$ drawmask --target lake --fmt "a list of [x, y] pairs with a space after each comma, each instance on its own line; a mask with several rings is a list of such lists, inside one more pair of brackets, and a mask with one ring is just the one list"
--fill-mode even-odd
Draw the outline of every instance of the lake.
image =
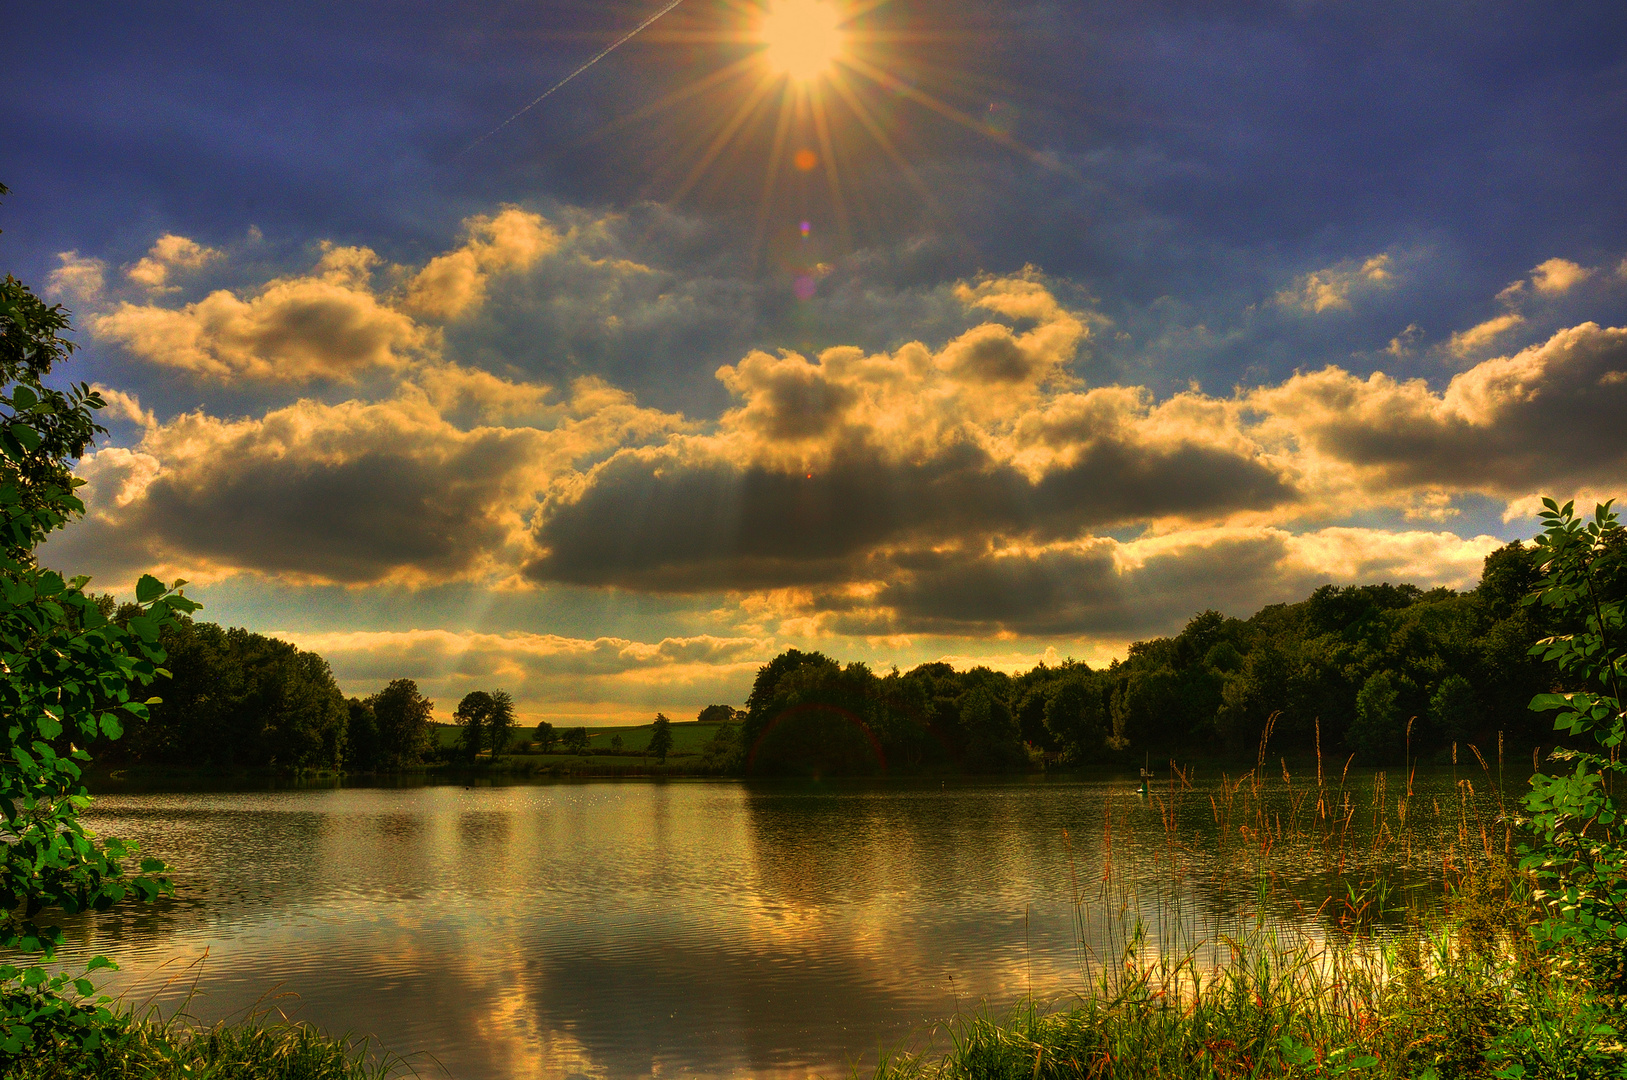
[[1296, 776], [1259, 794], [1214, 777], [1156, 783], [1153, 798], [1134, 795], [1134, 778], [768, 783], [721, 781], [590, 781], [481, 786], [366, 787], [100, 796], [87, 820], [98, 833], [133, 839], [172, 865], [177, 898], [71, 924], [69, 958], [104, 953], [121, 964], [104, 989], [209, 1021], [274, 1006], [331, 1032], [369, 1033], [425, 1074], [470, 1078], [687, 1075], [838, 1076], [872, 1067], [878, 1050], [924, 1039], [933, 1023], [983, 1007], [1001, 1011], [1029, 996], [1054, 1002], [1080, 990], [1097, 961], [1123, 947], [1126, 924], [1140, 912], [1153, 947], [1182, 948], [1249, 924], [1261, 909], [1273, 923], [1312, 935], [1330, 932], [1339, 910], [1317, 903], [1382, 868], [1399, 896], [1417, 900], [1438, 890], [1443, 864], [1502, 840], [1476, 831], [1498, 811], [1492, 786], [1478, 770], [1419, 772], [1409, 801], [1401, 774], [1363, 774], [1321, 791]]

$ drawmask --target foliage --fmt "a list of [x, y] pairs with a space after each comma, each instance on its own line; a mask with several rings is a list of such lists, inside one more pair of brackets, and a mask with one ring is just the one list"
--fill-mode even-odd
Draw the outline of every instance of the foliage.
[[491, 706], [487, 721], [491, 749], [494, 759], [502, 754], [513, 737], [515, 725], [515, 711], [512, 697], [506, 690], [498, 689], [490, 693]]
[[475, 690], [469, 693], [460, 701], [454, 712], [453, 722], [460, 726], [460, 746], [466, 759], [471, 763], [488, 744], [487, 727], [493, 704], [491, 695], [484, 691]]
[[544, 721], [537, 725], [533, 738], [539, 748], [545, 752], [550, 752], [559, 740], [559, 735], [552, 723]]
[[654, 756], [664, 763], [672, 748], [673, 740], [671, 729], [671, 721], [662, 714], [658, 713], [653, 723], [653, 729], [646, 753]]
[[[979, 773], [1022, 768], [1039, 756], [1054, 764], [1139, 763], [1144, 756], [1255, 755], [1262, 729], [1273, 723], [1272, 749], [1280, 754], [1355, 754], [1370, 764], [1452, 758], [1454, 743], [1530, 745], [1556, 741], [1522, 704], [1550, 686], [1542, 665], [1528, 653], [1553, 623], [1553, 612], [1521, 606], [1518, 596], [1541, 577], [1539, 550], [1515, 541], [1486, 557], [1481, 584], [1470, 594], [1398, 584], [1320, 587], [1301, 603], [1271, 605], [1245, 620], [1200, 611], [1178, 635], [1133, 643], [1124, 659], [1099, 670], [1071, 659], [1011, 676], [981, 668], [963, 672], [939, 662], [883, 677], [819, 653], [788, 649], [759, 669], [742, 721], [742, 768], [759, 773], [875, 772], [884, 769], [954, 769]], [[1618, 550], [1608, 570], [1627, 583], [1627, 543]]]
[[1539, 694], [1530, 701], [1532, 710], [1555, 713], [1554, 728], [1593, 742], [1598, 749], [1556, 749], [1550, 759], [1575, 764], [1568, 774], [1534, 776], [1524, 802], [1532, 841], [1523, 847], [1521, 865], [1540, 881], [1538, 898], [1548, 910], [1538, 936], [1550, 944], [1577, 938], [1627, 943], [1627, 828], [1613, 791], [1624, 770], [1620, 751], [1625, 734], [1622, 690], [1627, 681], [1627, 590], [1618, 575], [1623, 531], [1609, 503], [1598, 506], [1592, 521], [1576, 517], [1572, 502], [1562, 507], [1544, 498], [1544, 534], [1537, 539], [1544, 575], [1531, 602], [1551, 610], [1563, 631], [1543, 639], [1531, 651], [1556, 666], [1564, 681], [1559, 692]]
[[234, 1080], [379, 1080], [402, 1073], [401, 1062], [370, 1059], [366, 1043], [330, 1037], [305, 1024], [269, 1024], [257, 1021], [195, 1029], [176, 1022], [161, 1023], [116, 1016], [93, 1074], [87, 1074], [84, 1058], [64, 1051], [41, 1054], [19, 1065], [7, 1080], [69, 1080], [94, 1075], [99, 1080], [190, 1080], [197, 1077], [219, 1077]]
[[560, 736], [560, 743], [563, 750], [567, 753], [583, 753], [588, 750], [589, 742], [589, 735], [584, 725], [565, 729]]
[[[334, 770], [352, 764], [352, 713], [324, 658], [289, 643], [236, 627], [228, 629], [212, 623], [182, 619], [165, 628], [160, 638], [172, 677], [166, 685], [162, 703], [151, 708], [149, 716], [132, 724], [125, 740], [116, 746], [97, 747], [98, 757], [114, 761], [168, 765]], [[128, 606], [115, 614], [115, 622], [127, 619]], [[364, 731], [356, 732], [365, 744], [372, 740]]]
[[122, 860], [137, 854], [135, 846], [112, 839], [100, 842], [85, 831], [78, 815], [91, 803], [80, 777], [92, 740], [119, 738], [126, 723], [148, 716], [141, 690], [163, 674], [162, 630], [197, 606], [149, 575], [137, 583], [137, 609], [122, 626], [109, 620], [81, 577], [70, 580], [37, 564], [34, 552], [44, 537], [84, 512], [69, 466], [100, 430], [92, 414], [104, 401], [84, 384], [60, 392], [41, 381], [73, 347], [58, 335], [69, 325], [61, 307], [48, 307], [9, 275], [0, 286], [0, 818], [0, 947], [19, 955], [0, 965], [0, 1064], [8, 1065], [58, 1043], [86, 1055], [98, 1054], [109, 1015], [103, 1002], [73, 1001], [66, 993], [91, 994], [86, 978], [48, 972], [28, 954], [50, 960], [62, 938], [60, 928], [40, 921], [43, 911], [103, 911], [128, 897], [149, 901], [171, 888], [158, 860], [142, 859], [138, 876], [126, 877]]
[[415, 682], [410, 679], [398, 679], [392, 681], [382, 690], [366, 699], [376, 721], [378, 736], [377, 769], [397, 770], [419, 764], [429, 748], [430, 724], [433, 704], [421, 695]]
[[728, 705], [720, 704], [713, 704], [702, 709], [697, 716], [697, 722], [704, 724], [722, 724], [737, 723], [744, 719], [745, 713]]

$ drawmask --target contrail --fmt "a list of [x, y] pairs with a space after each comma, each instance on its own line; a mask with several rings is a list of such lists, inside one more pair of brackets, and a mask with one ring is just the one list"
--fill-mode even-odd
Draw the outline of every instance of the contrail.
[[460, 156], [495, 135], [605, 57], [681, 4], [684, 0], [671, 0], [666, 5], [607, 47], [598, 53], [494, 128], [472, 142], [460, 152]]

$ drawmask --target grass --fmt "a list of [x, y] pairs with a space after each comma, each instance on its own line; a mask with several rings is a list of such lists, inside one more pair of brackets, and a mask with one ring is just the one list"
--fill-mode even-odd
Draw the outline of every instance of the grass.
[[258, 1020], [196, 1029], [177, 1020], [143, 1019], [122, 1015], [117, 1033], [108, 1038], [99, 1059], [76, 1050], [59, 1049], [43, 1052], [16, 1067], [22, 1071], [7, 1073], [7, 1080], [64, 1080], [93, 1077], [99, 1080], [380, 1080], [403, 1073], [406, 1062], [373, 1057], [364, 1042], [326, 1036], [308, 1025]]
[[[1096, 1080], [1279, 1080], [1332, 1077], [1371, 1080], [1591, 1080], [1627, 1076], [1627, 959], [1614, 951], [1539, 953], [1529, 929], [1540, 914], [1510, 856], [1514, 838], [1497, 779], [1477, 752], [1482, 794], [1467, 777], [1456, 783], [1457, 798], [1414, 797], [1411, 774], [1391, 788], [1383, 774], [1360, 792], [1319, 765], [1314, 782], [1266, 766], [1263, 739], [1256, 769], [1203, 797], [1215, 829], [1186, 840], [1198, 796], [1189, 776], [1175, 769], [1145, 800], [1166, 824], [1159, 875], [1128, 875], [1126, 862], [1149, 853], [1113, 852], [1114, 802], [1106, 811], [1106, 868], [1097, 887], [1073, 886], [1084, 988], [1063, 1008], [1046, 1008], [1031, 1000], [1009, 1013], [960, 1015], [927, 1035], [926, 1048], [883, 1056], [877, 1080], [1090, 1078]], [[1219, 865], [1241, 869], [1259, 883], [1254, 910], [1242, 920], [1198, 926], [1184, 915], [1181, 880], [1202, 865], [1200, 848], [1223, 837]], [[1330, 881], [1328, 896], [1308, 903], [1276, 886], [1285, 859]], [[1444, 889], [1434, 902], [1396, 899], [1423, 892], [1391, 887], [1395, 873], [1423, 873]], [[1157, 896], [1138, 895], [1134, 881], [1150, 881]], [[1127, 915], [1148, 910], [1152, 924]], [[1093, 954], [1084, 941], [1107, 942]]]

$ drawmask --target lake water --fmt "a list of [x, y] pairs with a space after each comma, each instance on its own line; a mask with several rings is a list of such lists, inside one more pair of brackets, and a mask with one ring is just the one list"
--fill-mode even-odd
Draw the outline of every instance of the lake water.
[[1322, 821], [1341, 821], [1338, 843], [1307, 840], [1290, 823], [1317, 820], [1315, 787], [1276, 785], [1258, 804], [1215, 779], [1155, 787], [1155, 799], [1134, 796], [1134, 779], [745, 784], [726, 781], [610, 782], [102, 795], [88, 821], [98, 833], [133, 839], [172, 865], [178, 898], [70, 925], [70, 958], [104, 953], [121, 963], [104, 988], [210, 1021], [273, 1005], [333, 1032], [369, 1033], [426, 1074], [458, 1077], [839, 1076], [873, 1063], [878, 1049], [924, 1038], [932, 1023], [982, 1007], [1002, 1010], [1030, 995], [1049, 1002], [1081, 989], [1092, 961], [1121, 947], [1125, 920], [1140, 911], [1154, 939], [1175, 946], [1246, 923], [1264, 902], [1271, 918], [1315, 935], [1331, 925], [1333, 910], [1313, 910], [1359, 864], [1386, 868], [1401, 891], [1418, 898], [1436, 888], [1447, 850], [1493, 844], [1476, 830], [1497, 808], [1482, 790], [1466, 813], [1460, 775], [1442, 770], [1416, 779], [1408, 844], [1383, 841], [1400, 826], [1395, 779], [1379, 787], [1370, 773], [1324, 792]]

